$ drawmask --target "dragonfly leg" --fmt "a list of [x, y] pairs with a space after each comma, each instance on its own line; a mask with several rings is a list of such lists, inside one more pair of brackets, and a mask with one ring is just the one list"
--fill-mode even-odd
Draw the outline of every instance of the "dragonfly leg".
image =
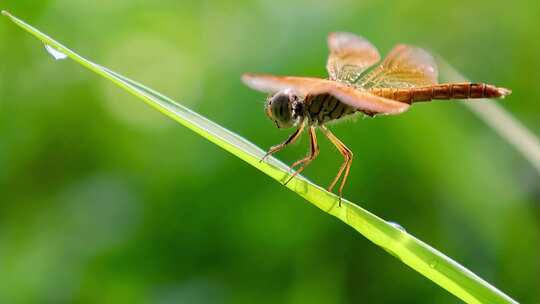
[[315, 128], [314, 126], [311, 126], [309, 130], [310, 140], [310, 153], [304, 158], [297, 161], [291, 165], [291, 170], [295, 167], [299, 165], [303, 165], [291, 175], [284, 184], [285, 185], [291, 181], [295, 176], [299, 174], [318, 156], [319, 152], [319, 147], [317, 143]]
[[300, 123], [300, 124], [296, 131], [293, 133], [282, 143], [271, 147], [267, 153], [261, 158], [260, 162], [264, 161], [266, 158], [275, 153], [283, 149], [288, 145], [294, 143], [300, 136], [303, 131], [305, 124], [304, 123]]
[[339, 180], [342, 175], [344, 176], [342, 180], [338, 191], [339, 197], [339, 203], [341, 207], [342, 192], [349, 173], [353, 158], [353, 152], [347, 147], [332, 133], [330, 131], [326, 126], [322, 125], [321, 124], [321, 128], [326, 137], [337, 147], [338, 151], [342, 154], [344, 158], [344, 162], [341, 166], [336, 176], [333, 181], [328, 188], [328, 191], [332, 192], [332, 190]]

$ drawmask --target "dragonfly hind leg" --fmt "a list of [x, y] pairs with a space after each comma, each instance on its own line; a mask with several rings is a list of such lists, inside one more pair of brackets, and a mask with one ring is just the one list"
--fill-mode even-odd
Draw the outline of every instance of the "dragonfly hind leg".
[[353, 158], [353, 152], [347, 147], [332, 133], [330, 131], [325, 125], [321, 125], [321, 130], [330, 141], [337, 147], [338, 151], [342, 154], [344, 158], [344, 162], [341, 166], [336, 176], [333, 181], [328, 188], [328, 191], [331, 192], [343, 174], [343, 177], [338, 191], [339, 197], [339, 204], [341, 207], [342, 192], [349, 173]]
[[260, 162], [264, 161], [265, 159], [271, 155], [280, 151], [286, 147], [287, 145], [292, 144], [299, 138], [302, 133], [305, 126], [305, 124], [304, 123], [300, 123], [300, 124], [296, 131], [293, 133], [282, 143], [271, 147], [267, 153], [261, 158]]
[[291, 165], [291, 170], [297, 166], [300, 165], [303, 165], [291, 175], [284, 184], [285, 185], [291, 181], [295, 176], [299, 174], [318, 156], [319, 152], [319, 147], [317, 141], [316, 135], [315, 128], [314, 126], [311, 126], [309, 130], [310, 140], [310, 153], [304, 158], [297, 161]]

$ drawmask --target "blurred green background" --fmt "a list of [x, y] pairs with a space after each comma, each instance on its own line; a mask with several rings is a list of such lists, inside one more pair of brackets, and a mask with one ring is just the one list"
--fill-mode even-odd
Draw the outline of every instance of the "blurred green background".
[[[4, 18], [0, 21], [0, 303], [454, 303], [458, 300], [349, 228], [306, 202], [271, 179], [71, 61], [54, 61], [37, 41]], [[0, 2], [4, 8], [93, 60], [164, 93], [265, 148], [282, 141], [291, 131], [278, 130], [263, 114], [264, 95], [245, 88], [238, 78], [246, 71], [298, 75], [325, 76], [326, 34], [341, 29], [365, 35], [384, 55], [397, 42], [416, 44], [440, 54], [469, 78], [512, 88], [515, 93], [500, 103], [535, 133], [540, 134], [540, 2], [534, 1], [367, 1], [249, 0], [239, 1], [18, 0]], [[419, 104], [403, 115], [343, 122], [332, 129], [356, 154], [345, 196], [385, 219], [400, 223], [405, 229], [445, 253], [519, 301], [540, 304], [540, 176], [511, 146], [458, 103]], [[326, 186], [335, 176], [342, 156], [321, 136], [321, 156], [304, 172], [311, 180]], [[304, 155], [309, 146], [306, 138], [277, 156], [288, 164]]]

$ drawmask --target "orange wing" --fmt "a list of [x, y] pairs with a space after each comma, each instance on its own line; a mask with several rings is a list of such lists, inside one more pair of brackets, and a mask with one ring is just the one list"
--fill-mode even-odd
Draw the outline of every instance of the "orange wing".
[[330, 53], [326, 66], [331, 80], [337, 80], [348, 83], [353, 83], [359, 78], [361, 73], [380, 60], [380, 56], [376, 48], [368, 41], [362, 37], [349, 33], [341, 32], [331, 33], [328, 37], [328, 45]]
[[438, 83], [438, 69], [434, 59], [429, 53], [422, 49], [406, 45], [397, 45], [382, 62], [382, 63], [356, 82], [357, 86], [365, 88], [393, 87], [404, 88], [429, 85]]
[[303, 77], [277, 76], [262, 74], [245, 74], [242, 78], [243, 82], [248, 86], [256, 90], [269, 93], [273, 93], [284, 90], [291, 90], [296, 94], [304, 97], [309, 94], [313, 95], [324, 94], [332, 95], [342, 102], [359, 110], [377, 114], [384, 114], [388, 115], [401, 113], [407, 110], [409, 106], [408, 104], [395, 101], [370, 94], [338, 82], [324, 79]]

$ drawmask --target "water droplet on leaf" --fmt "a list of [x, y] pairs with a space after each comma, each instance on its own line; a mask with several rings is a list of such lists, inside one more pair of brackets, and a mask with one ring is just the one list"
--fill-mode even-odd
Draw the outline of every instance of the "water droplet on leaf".
[[405, 228], [404, 228], [399, 224], [395, 222], [387, 221], [387, 223], [396, 228], [404, 232], [406, 232]]
[[429, 265], [431, 268], [435, 268], [438, 264], [439, 263], [435, 260], [431, 261]]
[[44, 45], [47, 52], [56, 60], [62, 60], [67, 58], [68, 56], [60, 51], [46, 44]]

